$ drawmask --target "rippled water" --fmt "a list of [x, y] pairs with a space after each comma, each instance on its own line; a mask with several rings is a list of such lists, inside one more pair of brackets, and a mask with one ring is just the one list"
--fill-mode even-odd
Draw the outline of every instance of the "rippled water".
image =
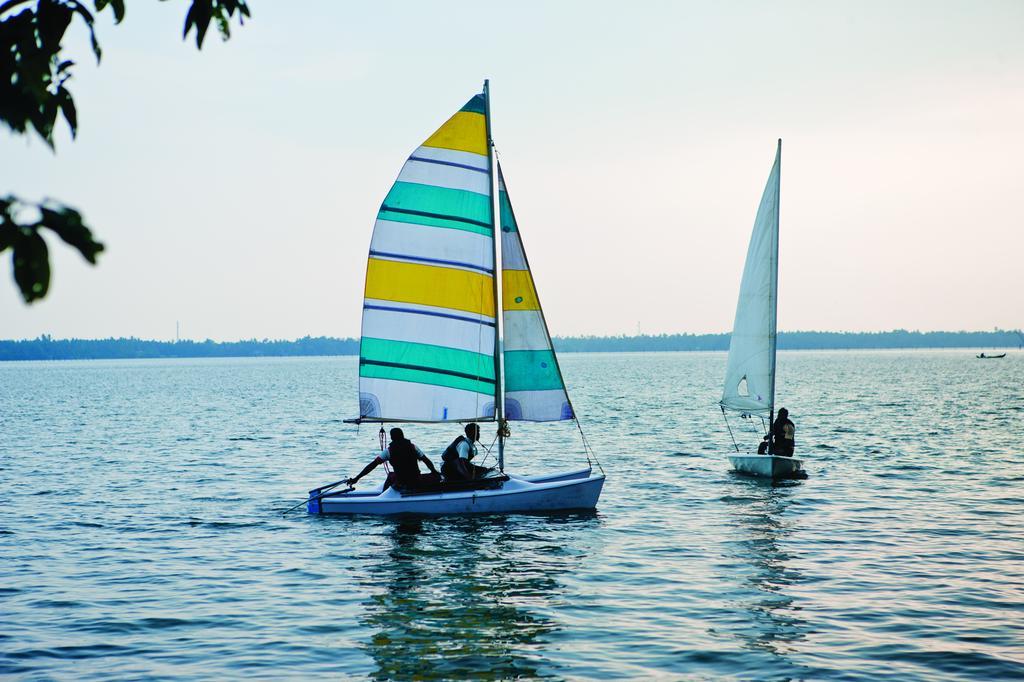
[[[779, 395], [795, 420], [810, 479], [775, 486], [727, 473], [729, 437], [716, 406], [725, 354], [564, 355], [564, 370], [585, 428], [609, 476], [596, 514], [408, 519], [308, 517], [302, 510], [280, 515], [310, 488], [358, 472], [376, 446], [376, 428], [342, 424], [356, 410], [354, 358], [27, 363], [0, 366], [0, 675], [43, 679], [169, 679], [355, 677], [619, 678], [623, 677], [913, 679], [1024, 677], [1024, 354], [983, 362], [964, 352], [781, 353]], [[576, 465], [582, 461], [575, 431], [568, 425], [520, 425], [508, 445], [510, 468], [527, 474]], [[453, 428], [416, 426], [408, 434], [430, 453], [454, 438]]]

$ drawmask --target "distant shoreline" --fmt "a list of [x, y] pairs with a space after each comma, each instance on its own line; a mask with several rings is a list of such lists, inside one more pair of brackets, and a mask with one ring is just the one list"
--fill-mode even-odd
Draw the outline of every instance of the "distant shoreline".
[[[305, 337], [295, 340], [253, 340], [226, 342], [184, 340], [180, 341], [161, 341], [132, 338], [88, 339], [56, 339], [46, 335], [34, 339], [0, 341], [0, 361], [100, 359], [153, 359], [219, 357], [223, 358], [268, 357], [345, 356], [358, 355], [359, 341], [353, 338]], [[971, 349], [982, 351], [1022, 348], [1024, 337], [1020, 331], [981, 331], [929, 332], [894, 330], [885, 332], [779, 332], [778, 343], [779, 350], [852, 350]], [[557, 352], [637, 352], [728, 351], [730, 334], [717, 334], [687, 334], [598, 337], [594, 336], [554, 337]]]

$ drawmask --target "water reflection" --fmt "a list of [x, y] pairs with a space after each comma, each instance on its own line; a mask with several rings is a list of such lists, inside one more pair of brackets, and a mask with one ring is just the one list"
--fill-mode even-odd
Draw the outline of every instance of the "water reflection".
[[807, 622], [799, 616], [801, 608], [791, 595], [791, 588], [804, 580], [803, 572], [791, 565], [792, 556], [783, 546], [793, 521], [785, 515], [800, 484], [791, 482], [779, 483], [739, 477], [732, 484], [743, 487], [741, 492], [733, 488], [733, 494], [724, 498], [729, 509], [732, 540], [729, 544], [735, 549], [731, 557], [738, 565], [739, 576], [737, 590], [741, 597], [736, 603], [747, 615], [732, 634], [740, 640], [746, 649], [766, 653], [778, 663], [791, 664], [787, 657], [796, 651], [796, 643], [806, 638]]
[[374, 633], [365, 648], [376, 664], [375, 679], [414, 679], [465, 678], [495, 679], [551, 677], [555, 672], [542, 651], [557, 627], [546, 615], [562, 597], [557, 576], [572, 569], [578, 557], [567, 552], [550, 531], [560, 524], [591, 524], [597, 519], [573, 517], [460, 517], [440, 519], [402, 519], [384, 522], [385, 551], [376, 570], [375, 592], [368, 600], [362, 622]]

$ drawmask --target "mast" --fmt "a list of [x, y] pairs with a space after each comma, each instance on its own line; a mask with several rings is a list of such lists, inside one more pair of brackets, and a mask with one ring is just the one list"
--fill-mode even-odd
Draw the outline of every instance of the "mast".
[[499, 295], [499, 286], [500, 270], [498, 256], [498, 247], [499, 231], [496, 225], [494, 204], [496, 199], [494, 176], [493, 143], [491, 135], [491, 121], [489, 91], [489, 79], [485, 79], [483, 90], [485, 105], [485, 122], [488, 151], [488, 176], [490, 191], [490, 212], [493, 241], [493, 253], [495, 318], [494, 357], [495, 391], [495, 417], [498, 427], [498, 451], [497, 458], [499, 471], [504, 471], [504, 433], [505, 427], [502, 398], [503, 394], [501, 366], [500, 337], [501, 326], [500, 324], [502, 301]]
[[773, 436], [774, 430], [776, 379], [777, 329], [778, 285], [780, 216], [781, 160], [781, 149], [782, 141], [780, 137], [778, 141], [776, 162], [778, 169], [776, 176], [775, 199], [775, 218], [774, 222], [772, 260], [771, 265], [770, 324], [770, 401], [769, 437], [769, 452], [773, 452], [774, 440]]

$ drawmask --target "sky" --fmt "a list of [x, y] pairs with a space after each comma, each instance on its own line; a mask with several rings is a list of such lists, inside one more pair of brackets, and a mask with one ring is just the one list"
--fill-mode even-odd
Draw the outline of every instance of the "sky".
[[250, 1], [253, 17], [224, 44], [212, 32], [202, 52], [180, 39], [186, 1], [163, 3], [129, 2], [125, 22], [115, 27], [108, 10], [98, 22], [104, 61], [95, 66], [81, 24], [69, 31], [80, 127], [77, 141], [60, 131], [55, 155], [39, 141], [0, 131], [0, 194], [56, 198], [81, 209], [106, 249], [95, 268], [54, 239], [50, 241], [54, 273], [47, 299], [27, 307], [13, 285], [9, 251], [0, 260], [0, 338], [132, 336], [172, 340], [179, 322], [182, 338], [223, 340], [358, 335], [367, 251], [376, 211], [410, 152], [490, 79], [493, 134], [548, 323], [554, 335], [725, 332], [732, 324], [747, 242], [778, 138], [783, 138], [779, 313], [780, 330], [980, 330], [1024, 327], [1024, 2], [991, 0], [871, 2], [382, 2], [366, 3]]

